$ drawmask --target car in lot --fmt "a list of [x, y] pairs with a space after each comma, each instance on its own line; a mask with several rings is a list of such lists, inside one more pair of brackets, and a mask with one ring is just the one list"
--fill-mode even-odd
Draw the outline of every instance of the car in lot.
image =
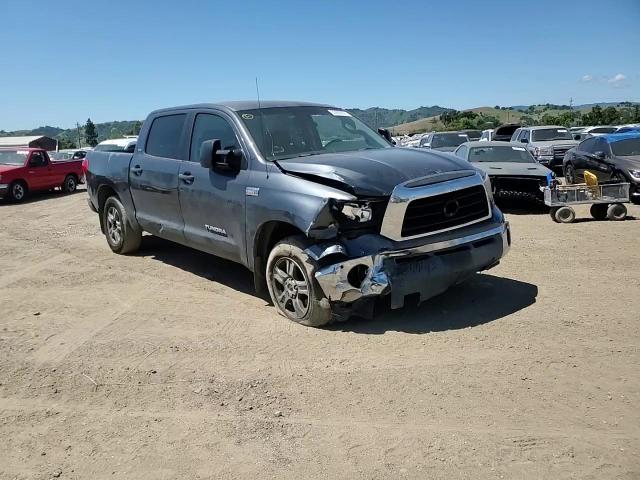
[[135, 149], [137, 142], [137, 136], [126, 136], [128, 137], [113, 139], [109, 139], [99, 143], [99, 144], [94, 147], [94, 150], [98, 151], [115, 152], [119, 152], [132, 153]]
[[553, 172], [537, 162], [522, 144], [492, 141], [477, 141], [464, 143], [455, 150], [455, 155], [469, 162], [476, 167], [484, 171], [490, 177], [494, 195], [498, 198], [510, 198], [543, 201], [543, 188], [551, 184], [554, 177]]
[[52, 151], [48, 152], [49, 157], [53, 161], [76, 160], [83, 160], [86, 156], [87, 150], [81, 149], [64, 149], [66, 150]]
[[462, 159], [432, 150], [397, 148], [341, 107], [300, 102], [249, 102], [190, 105], [153, 111], [144, 122], [135, 153], [96, 151], [88, 153], [87, 187], [90, 207], [99, 214], [101, 228], [112, 251], [123, 254], [135, 251], [140, 245], [142, 231], [237, 262], [253, 272], [257, 292], [268, 292], [277, 311], [288, 319], [309, 326], [319, 326], [354, 315], [371, 317], [377, 298], [388, 297], [392, 308], [401, 308], [407, 298], [421, 302], [472, 276], [476, 272], [494, 267], [509, 250], [511, 242], [509, 226], [493, 199], [489, 177]]
[[629, 132], [627, 133], [617, 133], [588, 138], [566, 153], [563, 162], [565, 181], [569, 184], [581, 183], [584, 179], [584, 172], [589, 171], [595, 175], [599, 181], [613, 181], [630, 183], [630, 200], [635, 203], [640, 203], [640, 132]]
[[65, 192], [70, 193], [75, 191], [78, 184], [84, 182], [84, 176], [82, 168], [82, 160], [51, 161], [48, 154], [44, 149], [32, 148], [0, 148], [0, 197], [5, 197], [18, 202], [23, 201], [29, 192], [43, 190], [48, 190], [59, 187]]
[[417, 146], [419, 148], [430, 149], [445, 152], [453, 152], [459, 145], [470, 140], [467, 134], [460, 132], [431, 132], [433, 133], [426, 134], [421, 138]]
[[569, 129], [575, 140], [583, 140], [591, 136], [604, 135], [602, 134], [614, 133], [618, 128], [614, 126], [586, 126], [584, 127], [574, 127]]
[[518, 142], [526, 145], [526, 147], [538, 162], [555, 171], [561, 171], [563, 163], [564, 156], [567, 151], [577, 145], [578, 141], [574, 140], [573, 136], [566, 127], [558, 126], [536, 126], [532, 127], [521, 127], [515, 130], [511, 139], [512, 142]]

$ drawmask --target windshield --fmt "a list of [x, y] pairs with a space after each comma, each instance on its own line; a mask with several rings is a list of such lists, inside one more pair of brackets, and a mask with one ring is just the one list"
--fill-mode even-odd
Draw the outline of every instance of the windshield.
[[240, 117], [249, 130], [264, 157], [270, 161], [289, 158], [327, 153], [338, 153], [391, 147], [392, 146], [360, 120], [343, 110], [311, 106], [300, 106], [298, 107], [280, 107], [238, 111]]
[[569, 131], [565, 128], [550, 128], [544, 129], [533, 130], [532, 134], [533, 136], [533, 141], [542, 141], [565, 140], [573, 140], [573, 137]]
[[470, 149], [468, 161], [473, 162], [497, 162], [520, 163], [535, 163], [535, 161], [529, 152], [524, 147], [514, 146], [489, 146], [485, 147], [478, 147]]
[[28, 155], [28, 151], [12, 150], [5, 150], [0, 152], [0, 165], [13, 165], [20, 166], [24, 165], [25, 160], [27, 155]]
[[441, 134], [435, 134], [432, 139], [431, 146], [432, 148], [447, 147], [456, 147], [469, 140], [465, 134], [451, 133], [445, 133]]
[[612, 151], [615, 156], [640, 156], [640, 138], [630, 138], [613, 142], [610, 143]]

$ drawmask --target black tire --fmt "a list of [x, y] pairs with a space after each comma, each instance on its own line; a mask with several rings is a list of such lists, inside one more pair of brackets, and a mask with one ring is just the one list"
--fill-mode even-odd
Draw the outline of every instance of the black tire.
[[22, 181], [18, 180], [11, 183], [9, 187], [8, 194], [9, 199], [15, 202], [22, 202], [26, 197], [28, 192], [28, 188], [26, 184]]
[[102, 213], [103, 217], [104, 232], [109, 246], [114, 253], [125, 254], [135, 252], [140, 246], [142, 235], [142, 231], [138, 228], [133, 226], [129, 220], [125, 208], [117, 197], [113, 196], [107, 199], [104, 205]]
[[318, 268], [318, 264], [304, 252], [306, 246], [304, 237], [297, 236], [286, 238], [276, 244], [269, 254], [266, 267], [266, 280], [271, 299], [278, 313], [295, 322], [309, 327], [319, 327], [329, 324], [333, 318], [330, 305], [315, 277], [315, 273]]
[[576, 173], [575, 168], [572, 163], [567, 163], [564, 168], [564, 176], [566, 184], [573, 184], [577, 183]]
[[610, 220], [615, 221], [621, 221], [626, 219], [627, 213], [627, 209], [624, 204], [617, 203], [609, 205], [606, 213], [606, 217]]
[[564, 206], [557, 209], [555, 213], [555, 218], [557, 222], [562, 223], [572, 223], [575, 219], [575, 211], [570, 206]]
[[591, 205], [590, 209], [590, 213], [593, 218], [597, 220], [603, 220], [607, 218], [607, 216], [608, 204], [595, 204]]
[[70, 174], [66, 176], [61, 188], [64, 193], [73, 193], [77, 189], [78, 181], [77, 177], [74, 175]]

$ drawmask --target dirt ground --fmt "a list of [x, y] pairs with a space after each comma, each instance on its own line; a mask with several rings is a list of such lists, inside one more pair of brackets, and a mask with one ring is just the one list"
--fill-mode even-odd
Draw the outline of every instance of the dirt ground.
[[[326, 329], [305, 328], [286, 321], [252, 291], [250, 273], [230, 263], [147, 235], [138, 255], [129, 257], [112, 254], [99, 230], [97, 216], [88, 210], [84, 190], [73, 195], [45, 194], [20, 205], [0, 203], [0, 479], [177, 479], [289, 478], [293, 479], [612, 478], [640, 478], [640, 221], [554, 224], [546, 213], [509, 213], [514, 245], [502, 264], [418, 308], [383, 312], [373, 321], [355, 320]], [[640, 219], [640, 207], [630, 207], [630, 213]]]

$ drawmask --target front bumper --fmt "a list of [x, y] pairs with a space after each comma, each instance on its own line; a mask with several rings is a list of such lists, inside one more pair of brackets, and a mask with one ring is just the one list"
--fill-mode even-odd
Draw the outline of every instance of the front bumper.
[[493, 224], [487, 229], [464, 236], [443, 241], [419, 245], [404, 249], [380, 251], [374, 254], [350, 259], [322, 268], [316, 272], [315, 276], [324, 293], [332, 303], [350, 304], [366, 298], [391, 294], [391, 308], [402, 308], [407, 295], [419, 295], [419, 302], [424, 301], [447, 290], [451, 286], [465, 280], [472, 274], [495, 266], [508, 251], [511, 243], [510, 228], [508, 222], [502, 222], [497, 225]]

